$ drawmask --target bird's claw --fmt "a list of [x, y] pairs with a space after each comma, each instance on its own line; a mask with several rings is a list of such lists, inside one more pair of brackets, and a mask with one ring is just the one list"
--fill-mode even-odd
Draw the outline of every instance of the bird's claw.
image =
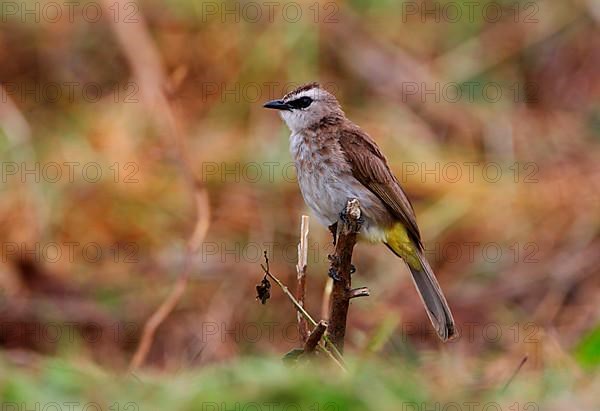
[[[350, 221], [346, 212], [346, 210], [342, 210], [344, 211], [340, 212], [339, 217], [340, 221], [344, 224], [346, 225], [351, 222]], [[361, 212], [361, 214], [356, 221], [356, 222], [359, 228], [360, 227], [365, 223], [365, 219]]]
[[333, 245], [335, 246], [337, 242], [337, 229], [338, 225], [337, 220], [336, 222], [328, 226], [329, 229], [333, 237]]
[[338, 258], [334, 255], [328, 255], [328, 258], [331, 264], [327, 275], [335, 281], [341, 281], [342, 279], [338, 272], [337, 267], [339, 266], [339, 262]]
[[[333, 279], [335, 281], [342, 281], [342, 277], [340, 275], [338, 270], [339, 266], [339, 259], [337, 256], [333, 255], [328, 255], [328, 258], [331, 264], [331, 265], [328, 272], [329, 277]], [[356, 271], [356, 267], [352, 264], [350, 264], [350, 274], [354, 274]]]
[[331, 267], [328, 272], [329, 277], [331, 278], [335, 281], [341, 281], [342, 279], [335, 268]]

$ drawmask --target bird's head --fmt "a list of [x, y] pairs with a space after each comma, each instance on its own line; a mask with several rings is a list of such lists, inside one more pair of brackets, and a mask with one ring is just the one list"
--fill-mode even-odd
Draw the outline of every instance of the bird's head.
[[270, 101], [264, 104], [264, 107], [279, 110], [281, 116], [292, 132], [298, 132], [316, 125], [324, 118], [333, 116], [342, 118], [344, 114], [337, 100], [331, 93], [320, 87], [318, 83], [310, 83], [301, 86], [290, 92], [280, 99]]

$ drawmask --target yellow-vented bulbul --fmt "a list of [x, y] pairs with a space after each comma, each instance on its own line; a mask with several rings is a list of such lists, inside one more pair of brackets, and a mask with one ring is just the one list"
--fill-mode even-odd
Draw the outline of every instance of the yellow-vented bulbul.
[[281, 116], [291, 131], [290, 150], [296, 166], [298, 181], [305, 202], [323, 224], [327, 226], [335, 226], [348, 199], [358, 198], [364, 220], [360, 235], [370, 241], [383, 243], [407, 264], [430, 319], [440, 338], [445, 341], [453, 337], [455, 333], [454, 320], [442, 291], [430, 266], [425, 257], [420, 234], [412, 205], [395, 177], [389, 169], [386, 159], [373, 139], [346, 117], [335, 97], [314, 82], [302, 86], [287, 94], [281, 99], [268, 102], [263, 107], [279, 110]]

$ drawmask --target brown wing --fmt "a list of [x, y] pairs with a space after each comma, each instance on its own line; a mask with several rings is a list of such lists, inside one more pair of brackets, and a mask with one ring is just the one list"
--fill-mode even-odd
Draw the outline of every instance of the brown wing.
[[391, 211], [405, 226], [410, 236], [418, 246], [421, 246], [420, 232], [417, 225], [413, 208], [408, 198], [390, 169], [384, 156], [374, 141], [365, 132], [356, 127], [344, 127], [339, 133], [338, 140], [345, 155], [351, 166], [354, 177], [380, 198]]

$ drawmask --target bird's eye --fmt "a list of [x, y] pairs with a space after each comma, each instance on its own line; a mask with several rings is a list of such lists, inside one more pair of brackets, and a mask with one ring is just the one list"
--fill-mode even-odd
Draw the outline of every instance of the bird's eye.
[[309, 96], [305, 96], [298, 99], [289, 102], [289, 105], [296, 109], [301, 109], [306, 108], [313, 102], [312, 98], [308, 97]]

